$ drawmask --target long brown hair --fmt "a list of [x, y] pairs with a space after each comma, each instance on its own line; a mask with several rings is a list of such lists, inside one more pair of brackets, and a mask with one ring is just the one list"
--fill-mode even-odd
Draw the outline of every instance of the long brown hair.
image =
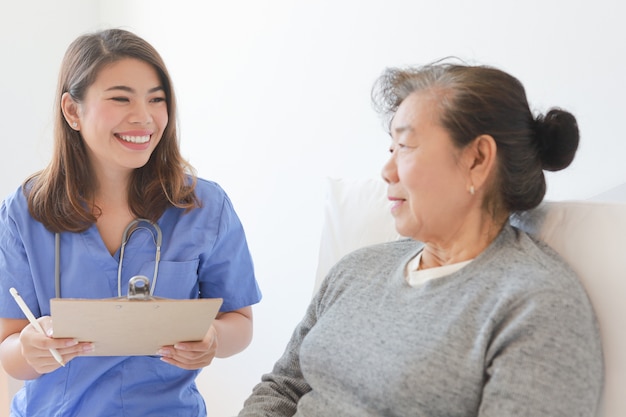
[[109, 29], [78, 37], [68, 48], [62, 62], [56, 95], [53, 156], [47, 168], [28, 177], [23, 185], [31, 215], [53, 232], [80, 232], [89, 228], [98, 218], [101, 210], [93, 204], [94, 179], [84, 143], [80, 133], [69, 126], [62, 113], [61, 104], [62, 95], [67, 91], [75, 102], [80, 103], [102, 68], [124, 58], [134, 58], [146, 62], [156, 70], [165, 91], [169, 121], [157, 146], [144, 166], [133, 171], [128, 198], [130, 208], [135, 216], [156, 221], [168, 207], [173, 206], [189, 210], [201, 205], [194, 191], [197, 179], [194, 170], [180, 155], [176, 124], [176, 100], [168, 71], [160, 55], [149, 43], [131, 32], [119, 29]]

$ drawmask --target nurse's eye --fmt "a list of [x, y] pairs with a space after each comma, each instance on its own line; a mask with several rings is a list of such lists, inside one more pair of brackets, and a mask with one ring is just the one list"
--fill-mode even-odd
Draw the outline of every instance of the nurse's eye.
[[164, 97], [156, 97], [150, 100], [150, 101], [154, 103], [157, 103], [166, 102], [166, 98]]
[[116, 97], [112, 97], [111, 100], [118, 102], [129, 102], [129, 99], [127, 97], [123, 97], [120, 96]]

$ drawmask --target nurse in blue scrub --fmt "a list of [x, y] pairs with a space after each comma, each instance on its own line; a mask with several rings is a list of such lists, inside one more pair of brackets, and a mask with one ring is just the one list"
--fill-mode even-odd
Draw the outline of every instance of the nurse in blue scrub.
[[[7, 373], [26, 382], [12, 401], [12, 416], [207, 416], [206, 406], [194, 382], [201, 369], [210, 364], [214, 357], [228, 357], [243, 350], [252, 338], [252, 305], [261, 300], [243, 228], [226, 193], [216, 183], [195, 177], [193, 169], [181, 158], [176, 127], [176, 102], [168, 71], [156, 50], [144, 40], [127, 31], [114, 29], [81, 36], [70, 45], [62, 63], [57, 93], [52, 160], [46, 168], [26, 179], [19, 189], [5, 199], [0, 208], [0, 360]], [[149, 277], [155, 296], [182, 299], [221, 297], [224, 301], [220, 313], [202, 341], [179, 343], [161, 348], [154, 356], [106, 357], [89, 355], [98, 346], [69, 339], [51, 338], [50, 298], [104, 298], [127, 294], [128, 280], [137, 274]], [[8, 291], [15, 287], [49, 335], [41, 334], [30, 324]], [[122, 265], [119, 254], [125, 229], [136, 219], [146, 219], [126, 240]], [[156, 269], [155, 254], [158, 228], [162, 234], [161, 255]], [[50, 353], [51, 348], [58, 350], [66, 366], [61, 366]]]

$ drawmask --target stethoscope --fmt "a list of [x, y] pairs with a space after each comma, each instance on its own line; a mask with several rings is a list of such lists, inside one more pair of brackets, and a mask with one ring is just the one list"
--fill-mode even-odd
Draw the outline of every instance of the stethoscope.
[[[125, 247], [132, 234], [137, 230], [141, 229], [149, 231], [151, 235], [156, 248], [155, 257], [155, 265], [152, 282], [150, 286], [150, 296], [153, 295], [156, 284], [160, 259], [160, 255], [162, 242], [162, 232], [160, 226], [156, 223], [146, 219], [139, 218], [130, 222], [123, 231], [120, 250], [120, 254], [117, 278], [118, 282], [118, 297], [122, 297], [122, 281], [121, 277]], [[56, 298], [61, 298], [60, 267], [60, 234], [55, 232], [55, 294]]]

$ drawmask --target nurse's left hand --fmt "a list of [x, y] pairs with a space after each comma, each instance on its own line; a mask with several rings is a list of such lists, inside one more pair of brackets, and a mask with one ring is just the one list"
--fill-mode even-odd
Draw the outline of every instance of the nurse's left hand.
[[161, 360], [172, 365], [178, 366], [183, 369], [192, 370], [200, 369], [209, 365], [212, 361], [216, 354], [217, 348], [217, 333], [215, 328], [212, 324], [207, 333], [202, 341], [192, 342], [181, 342], [171, 346], [164, 346], [156, 353], [161, 356]]

